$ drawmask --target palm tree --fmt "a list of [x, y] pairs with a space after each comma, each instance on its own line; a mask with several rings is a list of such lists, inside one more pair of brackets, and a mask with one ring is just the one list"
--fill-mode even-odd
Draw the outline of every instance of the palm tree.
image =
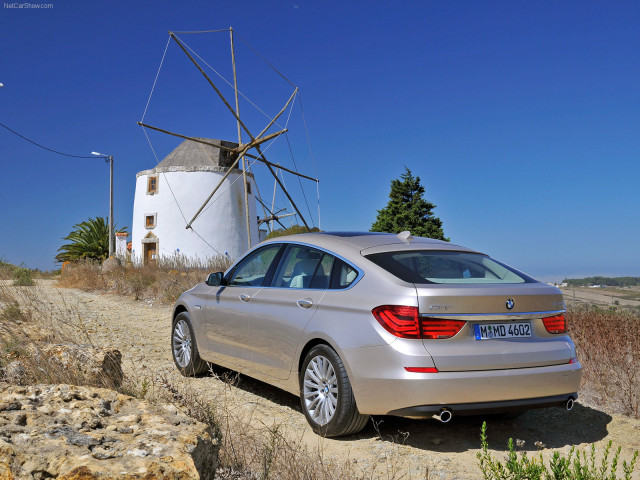
[[[58, 250], [59, 254], [55, 258], [56, 262], [74, 261], [82, 258], [97, 260], [101, 262], [107, 258], [109, 253], [109, 233], [108, 224], [105, 218], [101, 217], [97, 217], [75, 225], [70, 233], [63, 239], [72, 242], [61, 246]], [[113, 231], [126, 233], [126, 227], [122, 229]]]

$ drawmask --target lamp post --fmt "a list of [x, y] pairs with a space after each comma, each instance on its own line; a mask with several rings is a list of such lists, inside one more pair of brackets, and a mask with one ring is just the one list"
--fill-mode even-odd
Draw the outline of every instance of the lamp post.
[[113, 155], [105, 155], [98, 152], [90, 152], [94, 155], [104, 158], [106, 162], [108, 162], [110, 166], [110, 191], [109, 214], [109, 257], [113, 256], [115, 251], [114, 242], [114, 234], [113, 230], [114, 226], [113, 217]]

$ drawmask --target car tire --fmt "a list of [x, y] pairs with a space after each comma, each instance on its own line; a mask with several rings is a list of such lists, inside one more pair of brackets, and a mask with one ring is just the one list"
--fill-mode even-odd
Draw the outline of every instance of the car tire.
[[350, 382], [344, 365], [337, 353], [328, 345], [320, 344], [310, 350], [303, 361], [299, 379], [300, 383], [300, 396], [302, 409], [307, 420], [315, 433], [325, 437], [335, 437], [349, 435], [360, 432], [366, 425], [370, 416], [360, 414], [357, 408]]
[[185, 376], [195, 376], [205, 372], [208, 368], [208, 364], [200, 358], [193, 328], [188, 312], [180, 312], [174, 319], [172, 324], [171, 343], [171, 348], [174, 361], [181, 374]]

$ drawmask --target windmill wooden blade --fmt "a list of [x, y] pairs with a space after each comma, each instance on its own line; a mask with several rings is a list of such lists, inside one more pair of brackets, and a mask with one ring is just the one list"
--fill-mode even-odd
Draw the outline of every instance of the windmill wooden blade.
[[280, 186], [288, 199], [291, 203], [296, 212], [304, 224], [308, 231], [311, 231], [307, 223], [294, 201], [289, 194], [285, 186], [283, 185], [271, 166], [271, 162], [268, 162], [265, 157], [259, 146], [255, 147], [259, 154], [260, 158], [267, 167], [271, 173], [274, 177], [276, 181]]
[[260, 138], [276, 121], [280, 116], [284, 113], [288, 106], [294, 98], [298, 91], [298, 88], [296, 87], [293, 93], [282, 109], [258, 135], [256, 138]]
[[173, 32], [169, 32], [171, 37], [180, 47], [192, 62], [198, 69], [214, 89], [220, 98], [224, 103], [242, 127], [252, 140], [256, 140], [246, 126], [242, 121], [236, 112], [233, 108], [227, 101], [221, 92], [216, 86], [213, 82], [194, 58], [190, 54], [180, 40], [175, 36]]
[[312, 181], [319, 182], [319, 180], [315, 178], [308, 176], [282, 166], [282, 165], [271, 162], [267, 160], [263, 156], [262, 158], [248, 153], [246, 153], [245, 156], [253, 159], [265, 164], [273, 167], [278, 168], [292, 174]]
[[212, 198], [218, 190], [229, 175], [237, 165], [242, 157], [242, 154], [236, 158], [234, 162], [217, 185], [212, 192], [208, 197], [203, 204], [198, 210], [194, 216], [188, 223], [185, 228], [188, 229], [190, 228], [192, 224], [204, 209], [208, 203]]

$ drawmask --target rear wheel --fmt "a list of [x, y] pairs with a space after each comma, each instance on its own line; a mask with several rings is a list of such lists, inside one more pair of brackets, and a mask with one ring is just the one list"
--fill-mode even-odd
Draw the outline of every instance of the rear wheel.
[[312, 348], [303, 361], [300, 377], [300, 393], [302, 409], [309, 424], [317, 434], [328, 437], [333, 437], [353, 434], [358, 432], [364, 428], [370, 416], [359, 414], [349, 380], [343, 363], [335, 351], [329, 346], [322, 344]]
[[206, 371], [208, 367], [207, 363], [200, 358], [191, 321], [187, 312], [182, 312], [175, 317], [172, 327], [172, 348], [173, 358], [175, 363], [182, 375], [187, 376], [194, 376], [202, 373]]

